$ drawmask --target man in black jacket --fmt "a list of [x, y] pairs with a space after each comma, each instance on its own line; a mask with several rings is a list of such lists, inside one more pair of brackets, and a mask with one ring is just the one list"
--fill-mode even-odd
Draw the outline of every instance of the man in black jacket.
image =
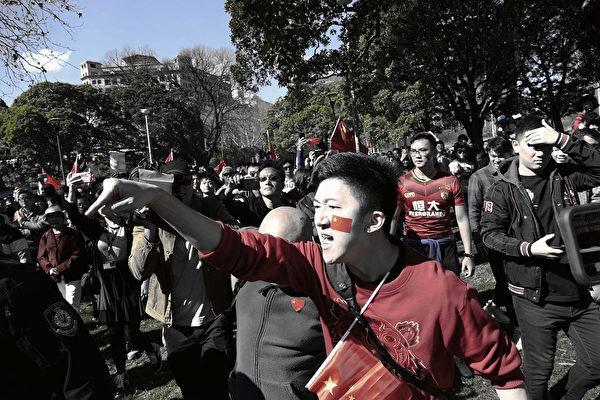
[[[497, 173], [499, 180], [492, 185], [485, 198], [481, 223], [484, 245], [504, 254], [507, 278], [522, 335], [524, 352], [526, 387], [531, 399], [546, 399], [548, 381], [552, 373], [558, 330], [564, 330], [570, 338], [577, 353], [577, 362], [551, 391], [556, 398], [581, 399], [588, 390], [600, 384], [600, 347], [597, 342], [600, 335], [600, 306], [592, 301], [587, 290], [576, 283], [570, 270], [557, 223], [557, 217], [564, 208], [578, 204], [577, 192], [600, 184], [600, 153], [574, 137], [557, 132], [536, 118], [525, 118], [517, 123], [516, 140], [512, 145], [519, 156], [501, 165]], [[568, 154], [578, 165], [554, 163], [551, 156], [553, 145]]]

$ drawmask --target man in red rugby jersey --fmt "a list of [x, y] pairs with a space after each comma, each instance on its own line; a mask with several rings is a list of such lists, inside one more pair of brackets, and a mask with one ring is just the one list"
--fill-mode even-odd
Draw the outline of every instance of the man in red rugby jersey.
[[[429, 133], [418, 133], [411, 140], [410, 153], [414, 166], [412, 170], [400, 177], [398, 185], [398, 207], [396, 215], [403, 223], [403, 240], [418, 251], [439, 262], [446, 268], [458, 275], [462, 273], [464, 277], [470, 277], [474, 271], [470, 225], [460, 184], [457, 178], [438, 169], [436, 165], [436, 138]], [[452, 217], [451, 211], [453, 207], [465, 252], [460, 266], [458, 261], [457, 248], [451, 225]]]

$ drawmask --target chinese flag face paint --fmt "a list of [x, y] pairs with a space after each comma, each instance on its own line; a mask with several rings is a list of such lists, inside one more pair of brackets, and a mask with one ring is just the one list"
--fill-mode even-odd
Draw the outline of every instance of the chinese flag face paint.
[[346, 233], [350, 233], [352, 229], [352, 219], [350, 218], [341, 217], [333, 214], [332, 219], [330, 224], [330, 228], [334, 230]]

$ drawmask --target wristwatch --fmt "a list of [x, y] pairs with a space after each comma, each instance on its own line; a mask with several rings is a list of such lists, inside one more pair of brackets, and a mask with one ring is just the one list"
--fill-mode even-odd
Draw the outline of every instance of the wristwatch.
[[474, 258], [475, 256], [474, 254], [466, 253], [464, 253], [464, 257], [470, 258]]

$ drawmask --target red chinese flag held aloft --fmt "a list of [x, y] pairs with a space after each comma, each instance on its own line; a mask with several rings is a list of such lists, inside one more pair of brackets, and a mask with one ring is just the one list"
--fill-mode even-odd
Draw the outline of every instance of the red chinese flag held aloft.
[[355, 342], [351, 337], [336, 346], [330, 355], [309, 382], [306, 387], [318, 396], [319, 400], [373, 399], [384, 400], [409, 399], [414, 394], [412, 388], [408, 385], [403, 383], [384, 367], [382, 363], [362, 344]]
[[213, 168], [216, 174], [219, 175], [223, 169], [226, 165], [226, 163], [224, 159], [221, 159], [218, 165]]
[[270, 142], [268, 146], [269, 148], [270, 159], [274, 161], [278, 159], [277, 158], [274, 147]]
[[165, 163], [172, 162], [174, 159], [174, 154], [173, 149], [171, 149], [167, 157], [166, 158], [164, 163], [167, 164]]
[[[337, 150], [340, 152], [355, 152], [356, 148], [355, 139], [354, 135], [346, 126], [343, 120], [339, 118], [332, 135], [330, 140], [331, 144], [330, 146], [331, 150]], [[367, 147], [360, 143], [360, 149], [361, 153], [368, 153]]]
[[307, 144], [310, 145], [316, 145], [320, 143], [321, 142], [321, 138], [319, 137], [314, 137], [309, 139], [308, 138]]
[[60, 189], [62, 185], [60, 181], [48, 174], [46, 178], [44, 178], [44, 183], [52, 186], [57, 190], [59, 190]]

